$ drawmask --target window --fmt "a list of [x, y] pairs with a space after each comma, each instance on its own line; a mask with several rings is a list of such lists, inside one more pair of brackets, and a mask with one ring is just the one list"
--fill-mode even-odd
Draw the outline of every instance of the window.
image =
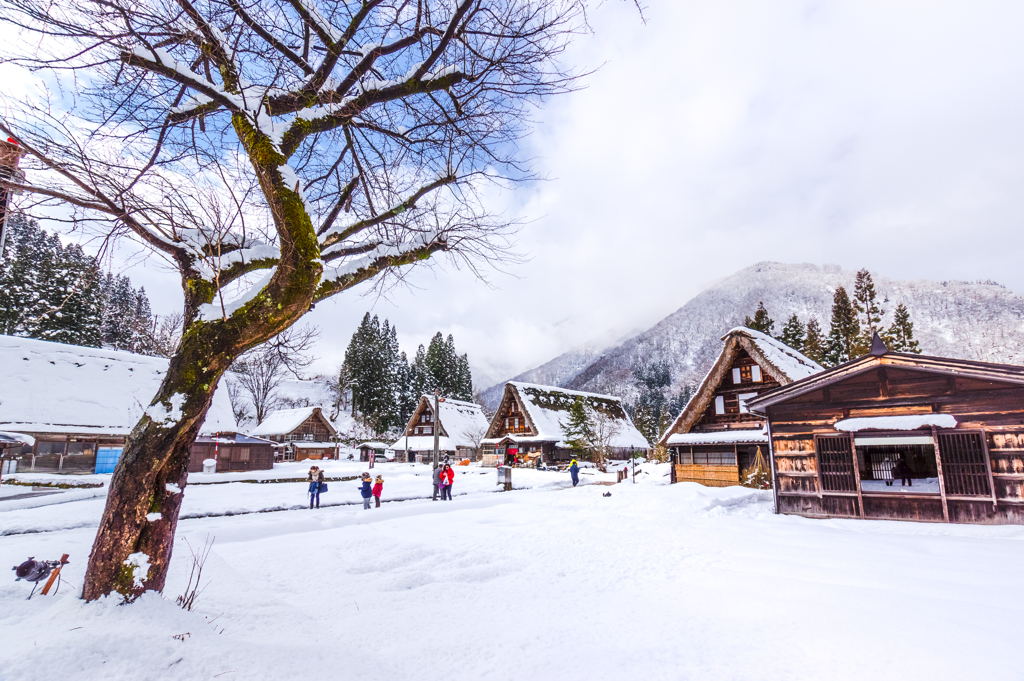
[[65, 442], [44, 441], [37, 441], [37, 446], [36, 455], [63, 455], [65, 447]]
[[752, 379], [753, 382], [762, 382], [763, 378], [762, 377], [762, 373], [760, 368], [757, 364], [751, 367]]
[[714, 465], [735, 465], [736, 461], [735, 452], [693, 452], [693, 464]]
[[939, 433], [940, 454], [942, 459], [943, 473], [947, 495], [986, 496], [991, 495], [981, 433]]
[[816, 448], [819, 464], [819, 472], [823, 491], [850, 492], [856, 491], [856, 483], [854, 475], [853, 460], [849, 437], [845, 436], [816, 437]]
[[738, 395], [739, 409], [740, 413], [749, 413], [749, 409], [747, 408], [746, 401], [752, 399], [757, 396], [757, 393], [746, 393]]
[[715, 399], [715, 413], [719, 415], [725, 414], [725, 401], [724, 396], [717, 396]]
[[250, 447], [235, 447], [231, 457], [231, 461], [242, 462], [249, 462], [250, 458]]
[[740, 368], [732, 368], [732, 379], [734, 384], [738, 384], [742, 382]]
[[514, 423], [514, 428], [518, 429], [519, 427], [519, 418], [517, 417], [513, 419]]
[[508, 429], [509, 427], [510, 419], [506, 417], [505, 420], [505, 428]]

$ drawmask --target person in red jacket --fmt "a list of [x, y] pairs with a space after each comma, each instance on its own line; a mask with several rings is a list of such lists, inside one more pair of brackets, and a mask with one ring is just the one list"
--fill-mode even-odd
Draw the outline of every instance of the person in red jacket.
[[443, 499], [452, 500], [451, 491], [454, 478], [454, 471], [450, 465], [445, 465], [442, 475], [443, 485]]
[[378, 508], [380, 507], [380, 498], [382, 493], [383, 485], [383, 479], [381, 475], [378, 475], [375, 480], [375, 483], [372, 488], [372, 494], [375, 500], [375, 507]]

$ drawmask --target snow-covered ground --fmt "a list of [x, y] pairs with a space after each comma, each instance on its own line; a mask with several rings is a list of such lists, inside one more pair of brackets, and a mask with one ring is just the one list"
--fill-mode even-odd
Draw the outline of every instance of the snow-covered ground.
[[[1024, 559], [1024, 527], [991, 527], [870, 521], [818, 520], [771, 515], [770, 492], [664, 483], [660, 468], [645, 465], [638, 484], [566, 486], [567, 474], [516, 470], [527, 489], [495, 494], [493, 470], [470, 469], [457, 479], [453, 503], [413, 499], [365, 511], [357, 505], [182, 519], [165, 600], [154, 593], [125, 608], [109, 600], [86, 605], [75, 597], [95, 530], [90, 526], [0, 537], [0, 565], [71, 553], [61, 595], [26, 599], [26, 584], [0, 579], [0, 678], [125, 679], [696, 679], [1020, 679], [1018, 640], [1024, 605], [1015, 595], [1016, 576]], [[278, 496], [294, 484], [232, 484], [188, 487], [185, 512], [252, 503], [236, 487]], [[215, 540], [194, 612], [184, 612], [172, 602], [188, 581], [189, 544], [198, 548], [209, 536]], [[8, 517], [59, 512], [54, 521], [93, 514], [96, 498], [0, 513], [0, 528], [6, 529]], [[427, 494], [414, 466], [406, 475], [393, 463], [373, 469], [386, 477], [385, 496]], [[329, 496], [353, 498], [346, 483], [333, 483]], [[207, 493], [234, 498], [226, 504]]]

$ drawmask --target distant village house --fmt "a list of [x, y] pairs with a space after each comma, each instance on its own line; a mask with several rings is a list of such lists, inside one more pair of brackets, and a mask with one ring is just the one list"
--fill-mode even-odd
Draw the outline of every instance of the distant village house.
[[437, 429], [439, 454], [456, 460], [474, 459], [480, 440], [487, 431], [488, 423], [481, 406], [474, 403], [440, 397], [438, 404], [439, 415], [434, 415], [434, 396], [423, 395], [409, 420], [403, 436], [389, 446], [396, 451], [396, 458], [409, 462], [431, 460], [433, 455], [435, 428]]
[[268, 439], [276, 443], [276, 455], [279, 461], [298, 461], [307, 460], [337, 459], [340, 446], [336, 441], [337, 431], [322, 411], [321, 407], [304, 407], [273, 411], [258, 425], [250, 431], [252, 435]]

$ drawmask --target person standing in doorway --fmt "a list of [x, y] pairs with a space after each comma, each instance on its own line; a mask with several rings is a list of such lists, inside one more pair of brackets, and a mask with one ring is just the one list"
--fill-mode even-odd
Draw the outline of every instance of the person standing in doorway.
[[381, 475], [376, 475], [375, 483], [372, 488], [372, 492], [375, 502], [375, 507], [378, 508], [380, 507], [380, 498], [382, 493], [383, 485], [383, 479]]
[[445, 465], [442, 475], [443, 479], [443, 492], [442, 497], [443, 499], [452, 500], [452, 495], [451, 491], [454, 479], [454, 469], [449, 465]]
[[309, 485], [308, 489], [308, 493], [310, 497], [310, 509], [314, 509], [314, 501], [316, 508], [319, 508], [321, 486], [324, 482], [324, 472], [314, 465], [310, 468], [308, 476]]
[[364, 510], [368, 510], [370, 507], [370, 500], [372, 496], [371, 479], [369, 473], [363, 472], [361, 482], [360, 491], [363, 501]]
[[437, 500], [441, 485], [442, 471], [442, 467], [434, 468], [432, 475], [433, 483], [433, 495], [432, 500]]
[[576, 460], [572, 458], [569, 470], [573, 487], [577, 486], [579, 482], [579, 466]]

